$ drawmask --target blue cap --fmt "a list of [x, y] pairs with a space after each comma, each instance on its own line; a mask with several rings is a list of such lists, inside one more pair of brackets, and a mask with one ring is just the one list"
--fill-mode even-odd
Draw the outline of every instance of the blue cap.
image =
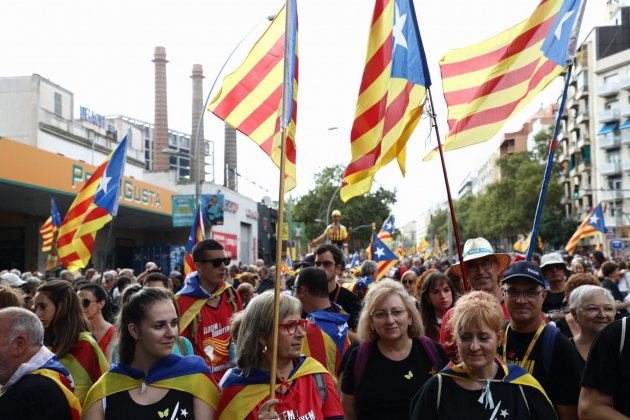
[[529, 261], [519, 261], [509, 265], [507, 269], [504, 273], [503, 281], [504, 283], [516, 279], [521, 278], [533, 281], [544, 287], [545, 283], [544, 277], [539, 266]]

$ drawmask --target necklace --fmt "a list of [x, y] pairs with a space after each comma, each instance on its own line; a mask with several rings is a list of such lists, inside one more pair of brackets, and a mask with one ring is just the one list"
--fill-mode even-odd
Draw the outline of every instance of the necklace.
[[[543, 331], [546, 325], [544, 321], [542, 321], [533, 337], [521, 362], [518, 363], [520, 366], [525, 367], [531, 352], [537, 341], [539, 337]], [[504, 341], [503, 346], [503, 360], [507, 362], [507, 355], [508, 333], [511, 322], [506, 328]]]

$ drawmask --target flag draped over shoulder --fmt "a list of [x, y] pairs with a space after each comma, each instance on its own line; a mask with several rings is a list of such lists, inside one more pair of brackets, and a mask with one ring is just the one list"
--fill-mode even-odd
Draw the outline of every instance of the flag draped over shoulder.
[[42, 252], [51, 251], [54, 239], [55, 234], [58, 230], [61, 225], [61, 218], [55, 201], [53, 197], [51, 197], [51, 215], [45, 222], [39, 230], [43, 240], [42, 247]]
[[285, 166], [285, 182], [287, 192], [296, 186], [296, 147], [295, 143], [297, 104], [298, 72], [297, 43], [297, 12], [292, 13], [290, 29], [292, 32], [288, 37], [294, 52], [288, 71], [293, 74], [293, 85], [292, 94], [283, 110], [282, 104], [285, 44], [285, 8], [284, 6], [265, 32], [257, 42], [239, 68], [225, 78], [220, 92], [213, 100], [208, 109], [218, 117], [254, 141], [273, 161], [279, 168], [281, 157], [281, 119], [283, 111], [290, 113], [291, 119], [288, 128], [285, 150], [286, 157]]
[[59, 256], [63, 263], [69, 270], [76, 271], [86, 266], [91, 257], [96, 234], [102, 227], [116, 216], [120, 197], [120, 185], [124, 170], [126, 159], [127, 136], [125, 136], [117, 147], [95, 171], [83, 187], [71, 205], [58, 232], [57, 248]]
[[201, 206], [199, 202], [198, 204], [193, 223], [186, 247], [186, 252], [184, 260], [184, 277], [191, 273], [195, 271], [195, 267], [192, 256], [192, 251], [195, 245], [199, 242], [204, 239], [204, 230], [203, 219], [201, 211]]
[[344, 173], [344, 178], [340, 194], [343, 201], [369, 192], [375, 173], [396, 158], [402, 174], [405, 175], [405, 156], [406, 144], [421, 117], [426, 96], [426, 89], [431, 82], [412, 0], [376, 0], [370, 31], [365, 69], [360, 87], [351, 135], [352, 159]]
[[[479, 44], [449, 51], [440, 62], [444, 96], [447, 102], [449, 131], [443, 149], [448, 151], [487, 141], [497, 134], [506, 121], [528, 104], [564, 70], [572, 56], [570, 41], [579, 11], [581, 0], [542, 0], [531, 16], [513, 27]], [[426, 161], [436, 155], [436, 148], [425, 157]]]
[[574, 252], [580, 239], [584, 237], [591, 236], [598, 233], [605, 233], [606, 231], [601, 203], [600, 203], [588, 213], [586, 217], [578, 227], [576, 231], [569, 240], [564, 249], [570, 254]]

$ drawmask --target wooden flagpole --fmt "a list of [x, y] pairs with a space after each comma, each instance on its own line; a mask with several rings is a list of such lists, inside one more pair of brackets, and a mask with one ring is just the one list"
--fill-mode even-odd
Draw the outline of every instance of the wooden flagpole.
[[431, 93], [430, 88], [427, 88], [430, 110], [430, 116], [436, 135], [439, 151], [447, 195], [452, 225], [455, 236], [459, 261], [461, 268], [461, 274], [465, 292], [470, 291], [470, 286], [467, 280], [463, 264], [463, 256], [460, 238], [450, 188], [445, 162], [443, 150], [438, 126]]
[[285, 41], [283, 86], [282, 103], [280, 161], [280, 168], [279, 191], [277, 227], [276, 254], [275, 291], [273, 325], [273, 335], [272, 362], [270, 374], [270, 379], [269, 398], [274, 400], [275, 394], [277, 371], [278, 340], [280, 316], [280, 287], [282, 256], [282, 233], [284, 218], [284, 204], [286, 165], [286, 144], [289, 126], [291, 118], [291, 112], [286, 111], [292, 109], [293, 93], [293, 73], [290, 60], [294, 60], [295, 54], [291, 47], [292, 26], [291, 21], [294, 13], [298, 12], [294, 10], [295, 4], [295, 0], [286, 0], [285, 13]]

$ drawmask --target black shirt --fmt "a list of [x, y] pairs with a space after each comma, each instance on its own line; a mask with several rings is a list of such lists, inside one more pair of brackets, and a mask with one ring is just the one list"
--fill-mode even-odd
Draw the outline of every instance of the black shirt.
[[572, 338], [573, 337], [573, 333], [565, 317], [563, 317], [556, 321], [554, 321], [556, 326], [562, 334], [568, 338]]
[[[557, 418], [554, 408], [540, 391], [530, 386], [522, 386], [525, 396], [521, 392], [518, 385], [504, 382], [493, 382], [490, 386], [490, 390], [494, 404], [494, 408], [486, 407], [479, 401], [483, 390], [468, 390], [459, 386], [452, 377], [442, 376], [442, 387], [439, 407], [437, 407], [438, 391], [438, 376], [429, 379], [423, 387], [411, 414], [410, 419], [416, 420], [447, 419], [486, 420], [490, 418], [499, 420], [506, 419], [518, 420], [523, 419], [538, 419], [545, 420]], [[499, 380], [503, 373], [500, 369], [497, 374]]]
[[155, 403], [146, 405], [141, 405], [135, 402], [131, 397], [128, 391], [123, 391], [107, 396], [106, 399], [105, 420], [143, 419], [150, 420], [161, 420], [175, 418], [190, 420], [194, 420], [193, 401], [193, 395], [179, 390], [169, 389], [165, 396], [159, 401]]
[[[529, 356], [525, 367], [521, 362], [536, 332], [526, 333], [517, 333], [510, 328], [507, 334], [507, 340], [506, 363], [521, 365], [525, 370], [538, 380], [552, 402], [557, 405], [577, 405], [580, 390], [579, 383], [582, 371], [579, 360], [579, 354], [564, 335], [557, 333], [553, 347], [550, 366], [545, 369], [543, 362], [543, 353], [552, 349], [543, 349], [544, 333], [540, 335]], [[503, 342], [499, 348], [499, 355], [503, 355]], [[556, 328], [548, 324], [545, 328]]]
[[4, 420], [59, 420], [72, 419], [71, 411], [68, 401], [60, 388], [53, 380], [41, 375], [34, 374], [30, 374], [23, 377], [0, 396], [0, 417]]
[[621, 320], [612, 323], [604, 328], [597, 336], [592, 344], [582, 379], [582, 385], [596, 390], [602, 393], [613, 397], [613, 408], [626, 416], [630, 416], [630, 370], [630, 328], [627, 332], [623, 350], [620, 354], [621, 332]]
[[329, 297], [330, 301], [339, 305], [350, 316], [348, 322], [348, 327], [353, 330], [356, 330], [361, 309], [361, 299], [355, 294], [349, 290], [337, 284], [335, 289], [329, 293]]
[[567, 306], [565, 303], [565, 295], [564, 291], [560, 292], [552, 292], [548, 291], [547, 295], [543, 303], [542, 307], [542, 311], [546, 313], [551, 311], [555, 311], [563, 309]]
[[[348, 395], [355, 395], [356, 417], [362, 420], [377, 419], [404, 419], [408, 418], [412, 398], [422, 386], [432, 375], [433, 366], [420, 341], [414, 338], [410, 353], [404, 360], [398, 361], [390, 360], [382, 354], [377, 345], [372, 346], [361, 381], [357, 388], [355, 382], [354, 368], [359, 346], [355, 347], [350, 354], [343, 377], [341, 387], [342, 392]], [[447, 356], [439, 345], [435, 345], [442, 360], [447, 360]]]
[[274, 289], [275, 286], [275, 282], [271, 279], [268, 276], [266, 279], [259, 283], [257, 290], [256, 288], [256, 293], [259, 294], [263, 293], [265, 291], [270, 289]]

